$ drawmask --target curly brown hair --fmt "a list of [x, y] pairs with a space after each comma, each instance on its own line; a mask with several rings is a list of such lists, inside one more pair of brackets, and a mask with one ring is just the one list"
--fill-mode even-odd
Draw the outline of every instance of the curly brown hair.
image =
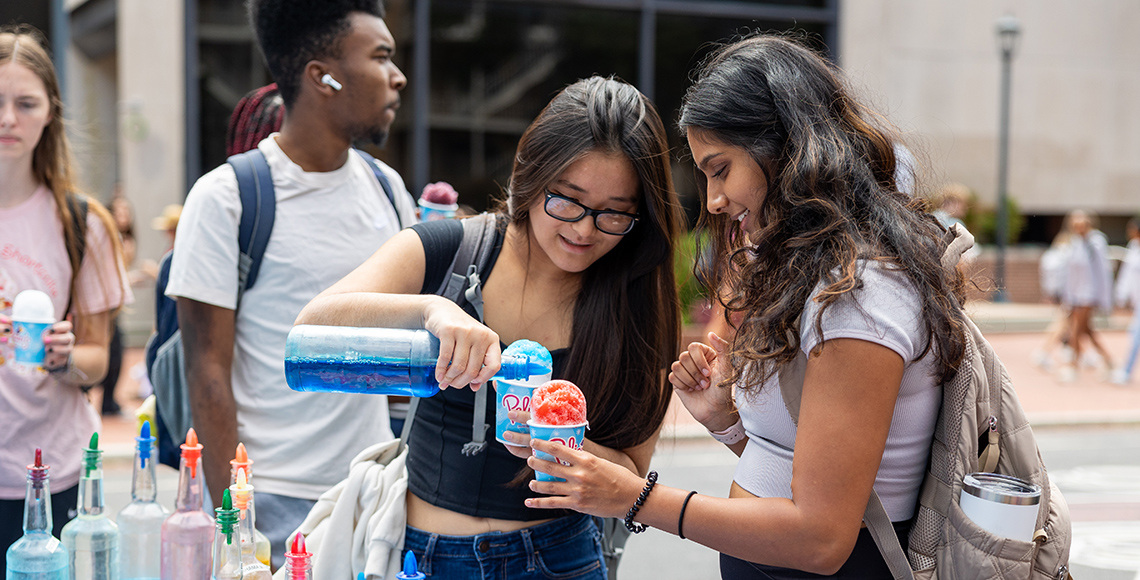
[[801, 347], [800, 320], [809, 298], [821, 287], [814, 299], [822, 305], [812, 327], [822, 341], [823, 311], [862, 285], [860, 264], [873, 259], [907, 275], [921, 300], [921, 313], [930, 338], [918, 359], [933, 349], [941, 379], [951, 376], [962, 358], [965, 346], [962, 275], [945, 271], [939, 262], [947, 243], [945, 230], [924, 210], [921, 201], [897, 190], [895, 146], [900, 138], [879, 115], [856, 101], [837, 67], [808, 48], [780, 37], [759, 34], [719, 48], [702, 64], [683, 101], [679, 125], [686, 134], [692, 129], [747, 151], [767, 176], [768, 190], [759, 212], [760, 231], [745, 238], [737, 223], [722, 215], [703, 214], [699, 226], [712, 250], [711, 259], [696, 268], [708, 287], [718, 289], [727, 317], [739, 313], [741, 321], [730, 352], [732, 371], [724, 382], [747, 389], [762, 386], [780, 365], [792, 361]]

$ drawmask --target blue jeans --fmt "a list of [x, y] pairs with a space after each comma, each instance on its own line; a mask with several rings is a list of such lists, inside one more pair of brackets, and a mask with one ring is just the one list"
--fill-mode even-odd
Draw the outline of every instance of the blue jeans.
[[408, 526], [404, 548], [415, 553], [420, 571], [430, 578], [453, 580], [524, 580], [579, 579], [606, 580], [607, 574], [601, 547], [601, 533], [593, 517], [577, 514], [514, 532], [495, 532], [470, 536], [449, 536], [430, 533]]
[[1130, 378], [1136, 362], [1138, 352], [1140, 352], [1140, 307], [1135, 309], [1129, 328], [1131, 341], [1125, 365], [1123, 369], [1123, 374], [1126, 379]]

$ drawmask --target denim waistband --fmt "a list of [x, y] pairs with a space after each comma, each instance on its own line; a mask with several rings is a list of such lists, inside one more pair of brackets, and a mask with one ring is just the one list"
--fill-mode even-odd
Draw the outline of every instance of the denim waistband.
[[535, 552], [543, 547], [555, 545], [570, 541], [587, 534], [595, 538], [600, 532], [593, 516], [577, 514], [511, 532], [495, 532], [466, 536], [454, 536], [431, 533], [409, 526], [404, 548], [430, 555], [426, 566], [430, 566], [430, 560], [453, 558], [488, 560], [503, 558], [527, 558], [527, 569], [533, 568]]

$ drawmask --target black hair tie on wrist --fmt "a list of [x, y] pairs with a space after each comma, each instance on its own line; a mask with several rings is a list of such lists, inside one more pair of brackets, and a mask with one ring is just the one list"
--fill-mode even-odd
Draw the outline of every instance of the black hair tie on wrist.
[[682, 539], [686, 539], [683, 533], [683, 522], [685, 513], [690, 500], [698, 492], [694, 490], [689, 492], [684, 501], [681, 508], [678, 520], [678, 536]]
[[636, 523], [633, 520], [657, 482], [658, 474], [655, 470], [648, 473], [646, 485], [634, 504], [627, 513], [624, 522], [625, 528], [632, 533], [637, 534], [644, 532], [647, 528], [645, 525]]

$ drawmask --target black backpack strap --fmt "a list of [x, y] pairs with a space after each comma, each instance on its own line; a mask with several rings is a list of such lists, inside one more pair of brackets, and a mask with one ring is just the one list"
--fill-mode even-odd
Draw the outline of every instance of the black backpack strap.
[[[86, 244], [88, 205], [86, 198], [76, 194], [69, 193], [65, 197], [71, 217], [70, 227], [76, 241], [74, 249], [74, 263], [81, 265], [85, 256]], [[71, 312], [72, 307], [71, 296], [69, 292], [65, 315]], [[78, 270], [72, 272], [73, 284], [79, 274]], [[70, 259], [72, 248], [68, 247]]]
[[396, 204], [394, 192], [388, 179], [374, 157], [362, 150], [354, 148], [352, 149], [364, 160], [377, 179], [391, 205], [396, 216], [398, 224], [401, 229], [404, 227], [399, 210]]
[[271, 235], [275, 217], [275, 191], [267, 161], [263, 153], [257, 148], [231, 157], [226, 160], [234, 169], [237, 180], [242, 209], [239, 227], [239, 303], [241, 294], [256, 282], [260, 266]]
[[[460, 221], [463, 227], [463, 237], [447, 274], [436, 293], [458, 304], [465, 301], [474, 307], [479, 321], [483, 322], [483, 304], [480, 273], [486, 269], [494, 249], [498, 225], [496, 214], [486, 213]], [[476, 392], [472, 425], [472, 439], [461, 449], [465, 455], [472, 456], [486, 449], [486, 433], [490, 426], [485, 421], [490, 387], [485, 385]]]

